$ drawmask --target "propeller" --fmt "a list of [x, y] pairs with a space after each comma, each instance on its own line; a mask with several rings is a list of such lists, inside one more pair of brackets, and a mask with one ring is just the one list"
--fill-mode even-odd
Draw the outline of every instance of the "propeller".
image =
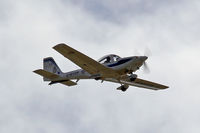
[[[140, 55], [147, 56], [148, 57], [152, 55], [151, 50], [147, 47], [145, 47], [143, 52], [136, 50], [135, 49], [133, 53], [136, 55]], [[141, 54], [142, 53], [144, 54]]]
[[148, 57], [152, 55], [151, 50], [147, 47], [146, 47], [144, 52], [144, 56], [147, 56]]
[[[144, 52], [143, 56], [144, 56], [148, 57], [152, 55], [151, 50], [147, 47], [145, 47], [144, 51], [143, 54]], [[143, 69], [144, 73], [150, 73], [150, 70], [146, 61], [143, 63]], [[142, 55], [141, 53], [136, 50], [133, 52], [137, 55]]]
[[147, 63], [146, 64], [146, 60], [143, 65], [143, 71], [146, 73], [150, 73], [150, 70]]
[[[143, 65], [143, 69], [145, 73], [150, 73], [150, 70], [148, 65], [146, 61], [145, 61]], [[147, 56], [148, 57], [152, 55], [151, 50], [147, 47], [146, 47], [144, 52], [144, 56]]]

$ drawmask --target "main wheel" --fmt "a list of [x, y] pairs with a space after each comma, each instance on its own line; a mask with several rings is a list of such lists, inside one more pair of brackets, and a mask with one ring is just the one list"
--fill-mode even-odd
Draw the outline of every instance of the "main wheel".
[[130, 80], [131, 81], [135, 81], [137, 77], [137, 75], [136, 74], [132, 74], [129, 76]]
[[128, 88], [123, 85], [121, 88], [121, 89], [124, 93]]

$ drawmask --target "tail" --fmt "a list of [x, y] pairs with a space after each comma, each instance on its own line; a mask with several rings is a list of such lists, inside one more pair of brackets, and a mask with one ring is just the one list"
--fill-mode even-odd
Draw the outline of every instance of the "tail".
[[[43, 69], [54, 74], [55, 74], [59, 75], [63, 73], [58, 66], [52, 57], [46, 57], [48, 58], [44, 58], [43, 61]], [[44, 81], [48, 81], [50, 80], [44, 77]]]

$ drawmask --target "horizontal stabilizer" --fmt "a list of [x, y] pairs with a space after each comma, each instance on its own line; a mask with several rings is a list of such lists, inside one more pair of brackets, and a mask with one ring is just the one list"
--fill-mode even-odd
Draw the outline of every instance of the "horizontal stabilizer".
[[73, 86], [78, 84], [77, 83], [70, 80], [62, 82], [61, 83], [61, 84], [69, 86]]
[[60, 76], [56, 74], [46, 71], [42, 69], [38, 69], [38, 70], [33, 71], [34, 73], [39, 74], [39, 75], [49, 79], [50, 80], [54, 80], [60, 78]]
[[60, 83], [64, 85], [71, 86], [77, 85], [77, 83], [70, 80], [59, 80], [61, 81], [57, 80], [59, 81], [52, 81], [48, 84], [50, 85]]
[[56, 74], [46, 71], [42, 69], [40, 69], [33, 71], [33, 72], [42, 76], [45, 78], [49, 79], [49, 81], [52, 81], [48, 84], [50, 85], [58, 83], [60, 83], [64, 85], [71, 86], [77, 85], [77, 83], [70, 80], [63, 80], [63, 78]]

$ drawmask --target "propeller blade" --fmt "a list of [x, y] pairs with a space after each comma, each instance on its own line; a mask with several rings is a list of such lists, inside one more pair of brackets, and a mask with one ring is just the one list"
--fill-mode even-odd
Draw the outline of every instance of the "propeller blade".
[[148, 57], [152, 55], [151, 50], [147, 47], [146, 46], [144, 53], [144, 55]]
[[135, 49], [133, 53], [135, 54], [133, 55], [139, 56], [142, 54], [137, 50]]
[[143, 69], [145, 73], [150, 73], [150, 70], [146, 62], [144, 62]]

